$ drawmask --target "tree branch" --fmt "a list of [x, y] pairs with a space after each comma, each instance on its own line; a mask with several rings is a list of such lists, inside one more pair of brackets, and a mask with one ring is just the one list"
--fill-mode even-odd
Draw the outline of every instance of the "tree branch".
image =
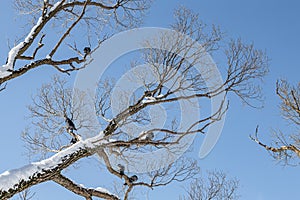
[[71, 180], [61, 174], [59, 174], [53, 177], [53, 181], [66, 188], [74, 193], [84, 197], [87, 199], [92, 200], [92, 198], [93, 196], [110, 200], [119, 200], [119, 198], [115, 195], [108, 192], [101, 191], [98, 189], [86, 188], [83, 186], [75, 183]]
[[292, 144], [288, 145], [284, 145], [277, 148], [270, 146], [267, 145], [261, 142], [258, 138], [258, 126], [257, 126], [255, 134], [255, 136], [251, 136], [251, 134], [249, 137], [258, 144], [263, 147], [268, 151], [274, 152], [275, 153], [279, 153], [288, 151], [292, 151], [293, 152], [300, 158], [300, 149], [293, 145]]
[[36, 163], [33, 163], [24, 167], [6, 172], [2, 173], [0, 176], [0, 181], [2, 188], [0, 188], [0, 199], [6, 199], [11, 197], [15, 194], [20, 192], [36, 184], [51, 180], [56, 176], [63, 170], [78, 160], [82, 158], [90, 156], [93, 154], [90, 148], [85, 147], [84, 143], [79, 142], [74, 145], [60, 152], [49, 158]]
[[54, 54], [57, 50], [65, 38], [69, 35], [71, 31], [78, 23], [82, 18], [84, 16], [87, 5], [90, 1], [91, 0], [88, 0], [84, 3], [82, 11], [80, 15], [81, 16], [78, 16], [77, 20], [70, 26], [60, 39], [52, 50], [49, 55], [51, 57], [53, 57]]

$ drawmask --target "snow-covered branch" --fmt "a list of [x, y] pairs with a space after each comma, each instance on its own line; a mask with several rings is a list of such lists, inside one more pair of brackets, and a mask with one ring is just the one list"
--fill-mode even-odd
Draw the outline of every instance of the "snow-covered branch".
[[47, 159], [37, 162], [32, 163], [23, 167], [5, 172], [0, 175], [0, 199], [4, 199], [12, 197], [13, 195], [22, 191], [36, 184], [51, 180], [52, 180], [60, 174], [62, 170], [66, 168], [78, 160], [82, 158], [90, 156], [94, 154], [96, 149], [100, 147], [104, 143], [101, 142], [103, 137], [103, 133], [100, 134], [92, 138], [81, 141], [62, 151]]
[[[120, 199], [117, 196], [101, 188], [89, 188], [76, 183], [63, 175], [63, 170], [67, 168], [79, 160], [97, 154], [103, 160], [109, 175], [116, 177], [124, 184], [124, 199], [128, 199], [130, 193], [135, 186], [143, 186], [151, 188], [168, 185], [173, 181], [184, 181], [193, 177], [198, 171], [196, 163], [188, 160], [176, 161], [170, 158], [170, 163], [161, 163], [148, 159], [149, 173], [139, 174], [132, 174], [130, 156], [126, 157], [126, 153], [132, 150], [139, 153], [145, 152], [151, 154], [152, 150], [159, 149], [167, 150], [168, 156], [176, 150], [175, 146], [189, 135], [200, 133], [204, 134], [206, 129], [214, 123], [218, 122], [225, 114], [228, 108], [224, 102], [228, 93], [232, 92], [238, 95], [242, 100], [256, 98], [256, 90], [248, 90], [250, 80], [262, 77], [265, 73], [267, 64], [265, 55], [255, 50], [252, 46], [242, 45], [240, 41], [234, 42], [229, 46], [229, 53], [233, 51], [234, 55], [228, 54], [229, 62], [226, 80], [210, 90], [205, 82], [203, 75], [194, 68], [201, 61], [203, 54], [203, 49], [214, 50], [221, 38], [221, 34], [218, 30], [204, 31], [202, 25], [198, 23], [196, 15], [186, 9], [181, 9], [176, 12], [177, 21], [171, 28], [194, 39], [194, 41], [184, 40], [180, 37], [176, 37], [172, 42], [177, 41], [168, 52], [171, 39], [158, 34], [158, 40], [150, 41], [142, 58], [152, 67], [157, 79], [153, 81], [141, 76], [144, 87], [140, 87], [129, 99], [112, 99], [113, 85], [103, 84], [102, 95], [99, 95], [98, 111], [90, 110], [86, 104], [87, 91], [78, 91], [65, 87], [65, 83], [55, 76], [52, 84], [42, 86], [29, 109], [31, 122], [28, 129], [34, 128], [23, 133], [25, 142], [33, 147], [34, 153], [42, 153], [46, 151], [49, 158], [0, 174], [0, 199], [7, 199], [20, 192], [34, 185], [51, 180], [71, 191], [88, 199], [92, 196], [109, 199]], [[60, 72], [65, 73], [82, 69], [88, 64], [86, 58], [92, 56], [93, 49], [88, 35], [89, 46], [78, 48], [75, 39], [73, 45], [65, 44], [73, 50], [71, 55], [67, 54], [57, 55], [61, 48], [79, 24], [84, 24], [88, 27], [99, 27], [91, 24], [91, 20], [104, 19], [99, 23], [103, 31], [107, 29], [106, 25], [131, 25], [139, 20], [139, 15], [134, 14], [145, 9], [147, 0], [117, 0], [109, 6], [92, 0], [70, 1], [62, 0], [52, 4], [45, 0], [41, 15], [25, 39], [9, 51], [7, 63], [0, 68], [0, 85], [33, 69], [45, 65], [52, 66]], [[176, 110], [170, 112], [174, 120], [167, 120], [166, 124], [160, 124], [139, 130], [139, 135], [130, 134], [123, 128], [126, 124], [149, 122], [148, 116], [144, 114], [150, 106], [173, 104], [169, 108], [176, 107], [190, 115], [188, 121], [183, 120], [185, 126], [177, 124], [178, 114]], [[195, 116], [182, 106], [178, 106], [181, 101], [194, 103], [187, 108], [199, 108], [200, 99], [208, 100], [224, 92], [223, 100], [213, 113], [201, 117]], [[57, 41], [45, 50], [44, 37], [41, 33], [50, 20], [58, 18], [56, 22], [63, 22], [56, 38]], [[92, 138], [91, 134], [98, 133], [100, 128], [91, 116], [96, 114], [103, 118], [104, 130]], [[116, 100], [121, 105], [120, 110], [114, 111], [112, 100]], [[213, 79], [216, 75], [211, 72], [207, 72], [206, 79]], [[28, 63], [17, 67], [18, 59]], [[89, 9], [94, 7], [104, 9], [100, 12]], [[38, 36], [40, 39], [36, 47], [33, 46]], [[198, 42], [202, 44], [201, 48], [194, 45]], [[81, 134], [89, 139], [81, 140]], [[45, 54], [39, 55], [42, 47]], [[33, 49], [33, 53], [28, 53], [27, 49]], [[115, 158], [111, 157], [108, 153], [112, 153]], [[87, 33], [94, 33], [88, 29]], [[191, 56], [191, 49], [195, 50]], [[148, 73], [143, 70], [142, 75]], [[101, 41], [97, 36], [97, 42]]]
[[[49, 15], [44, 15], [38, 19], [38, 20], [24, 40], [14, 47], [9, 51], [8, 56], [7, 63], [1, 67], [4, 69], [12, 72], [14, 70], [14, 66], [16, 61], [32, 44], [34, 40], [47, 23], [51, 18], [55, 16], [56, 13], [60, 11], [59, 7], [65, 2], [65, 0], [61, 0], [63, 1], [60, 1], [52, 8], [48, 14]], [[1, 78], [5, 77], [1, 74], [0, 75], [0, 79]]]
[[[79, 26], [79, 22], [84, 21], [88, 27], [97, 27], [94, 23], [102, 23], [104, 27], [108, 22], [103, 23], [98, 20], [103, 18], [99, 17], [97, 19], [87, 15], [85, 11], [89, 8], [105, 10], [112, 12], [112, 15], [118, 15], [122, 13], [131, 17], [125, 20], [129, 20], [137, 21], [141, 19], [137, 16], [142, 14], [144, 10], [148, 8], [148, 4], [141, 1], [138, 3], [133, 0], [128, 1], [122, 0], [118, 0], [114, 3], [102, 3], [90, 0], [80, 1], [72, 1], [60, 0], [52, 5], [46, 0], [42, 6], [38, 3], [37, 5], [30, 5], [30, 3], [18, 2], [20, 4], [18, 9], [22, 10], [24, 6], [33, 6], [35, 10], [41, 10], [40, 15], [34, 19], [36, 22], [31, 29], [25, 38], [11, 49], [8, 54], [6, 62], [4, 65], [0, 66], [0, 85], [10, 80], [22, 75], [28, 71], [39, 66], [48, 64], [54, 66], [58, 71], [66, 73], [80, 69], [84, 67], [73, 66], [73, 62], [67, 62], [63, 64], [60, 64], [66, 66], [63, 68], [59, 66], [54, 62], [43, 62], [46, 60], [51, 61], [58, 49], [63, 47], [63, 43], [70, 34], [72, 30]], [[67, 24], [72, 21], [74, 22], [70, 26], [62, 26], [60, 33], [58, 35], [58, 41], [53, 48], [49, 47], [49, 44], [44, 44], [43, 39], [48, 36], [45, 32], [50, 21], [59, 21]], [[82, 56], [79, 62], [75, 62], [76, 64], [80, 64], [86, 61], [86, 55], [78, 54]], [[49, 52], [44, 55], [38, 55], [39, 50], [43, 48], [45, 51]], [[30, 61], [26, 64], [22, 63], [19, 67], [17, 60], [21, 60]], [[34, 41], [38, 38], [42, 31], [45, 31], [40, 37], [36, 47]], [[106, 20], [118, 24], [118, 20]], [[71, 57], [64, 60], [70, 60], [78, 57], [76, 56]], [[34, 49], [33, 53], [27, 52], [32, 48]], [[60, 15], [65, 15], [62, 19], [66, 19], [61, 21]], [[71, 11], [71, 16], [66, 15]], [[125, 12], [119, 12], [120, 8]], [[100, 40], [98, 36], [96, 40]]]

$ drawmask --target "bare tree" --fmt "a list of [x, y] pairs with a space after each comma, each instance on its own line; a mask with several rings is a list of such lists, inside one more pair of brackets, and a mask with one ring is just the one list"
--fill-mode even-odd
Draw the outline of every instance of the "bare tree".
[[294, 128], [294, 133], [289, 133], [280, 131], [273, 131], [272, 135], [274, 138], [273, 143], [269, 146], [260, 141], [258, 137], [258, 128], [257, 128], [254, 136], [250, 136], [250, 138], [271, 153], [271, 156], [276, 160], [278, 160], [284, 164], [295, 165], [299, 165], [300, 151], [300, 136], [299, 132], [300, 118], [300, 83], [295, 86], [290, 85], [286, 80], [279, 80], [276, 85], [276, 93], [281, 101], [280, 107], [283, 118], [289, 122], [290, 126]]
[[[167, 185], [174, 181], [184, 181], [193, 177], [198, 172], [198, 168], [194, 161], [183, 157], [166, 165], [166, 161], [176, 155], [176, 149], [181, 148], [186, 145], [183, 141], [191, 135], [206, 133], [207, 128], [220, 120], [229, 108], [225, 99], [231, 92], [241, 98], [243, 102], [259, 99], [259, 89], [255, 80], [263, 77], [267, 71], [268, 60], [264, 52], [256, 49], [252, 45], [246, 45], [240, 40], [232, 40], [225, 50], [227, 64], [224, 82], [209, 88], [205, 83], [205, 78], [214, 79], [215, 74], [211, 71], [205, 71], [205, 74], [199, 72], [194, 66], [205, 61], [203, 57], [204, 53], [220, 50], [219, 43], [223, 37], [219, 29], [215, 27], [210, 27], [200, 22], [197, 15], [186, 9], [180, 7], [175, 13], [175, 22], [172, 26], [176, 33], [171, 38], [163, 34], [145, 41], [146, 50], [142, 51], [143, 59], [150, 67], [157, 80], [153, 81], [140, 76], [143, 83], [143, 88], [135, 93], [128, 103], [121, 94], [117, 99], [120, 105], [118, 114], [113, 114], [111, 104], [113, 100], [111, 95], [113, 80], [99, 81], [99, 94], [94, 100], [98, 115], [103, 118], [101, 123], [106, 126], [103, 130], [99, 130], [95, 136], [80, 139], [69, 144], [70, 136], [77, 134], [76, 129], [91, 128], [88, 114], [84, 112], [82, 96], [87, 96], [81, 91], [75, 92], [75, 98], [71, 99], [71, 90], [67, 88], [64, 80], [55, 78], [53, 83], [42, 86], [29, 109], [31, 113], [32, 120], [31, 127], [35, 127], [24, 132], [24, 138], [33, 154], [45, 152], [43, 155], [49, 158], [0, 175], [0, 185], [4, 184], [0, 190], [0, 199], [6, 199], [34, 185], [51, 180], [71, 191], [87, 199], [98, 197], [106, 199], [128, 199], [134, 188], [142, 186], [150, 188]], [[100, 7], [103, 12], [112, 12], [114, 22], [123, 26], [127, 25], [119, 20], [118, 9], [123, 9], [124, 17], [131, 16], [129, 22], [133, 21], [136, 16], [135, 12], [140, 12], [145, 8], [142, 1], [119, 1], [109, 6], [97, 2], [89, 1], [59, 2], [54, 4], [44, 0], [42, 17], [30, 37], [36, 37], [36, 33], [40, 32], [50, 16], [55, 17], [69, 15], [76, 19], [66, 29], [60, 40], [50, 52], [48, 57], [38, 62], [34, 67], [44, 64], [54, 65], [61, 73], [81, 69], [72, 65], [74, 57], [61, 62], [53, 61], [53, 56], [64, 39], [82, 18], [87, 11], [88, 6]], [[177, 124], [178, 116], [174, 115], [174, 119], [164, 127], [157, 127], [144, 130], [138, 135], [129, 135], [122, 128], [128, 124], [136, 123], [141, 124], [147, 122], [148, 118], [144, 113], [146, 109], [152, 106], [174, 103], [197, 101], [203, 99], [209, 100], [222, 94], [223, 98], [216, 111], [201, 118], [194, 118], [184, 129]], [[76, 161], [97, 154], [102, 159], [109, 174], [119, 180], [119, 184], [125, 184], [122, 196], [115, 195], [103, 188], [90, 188], [76, 183], [64, 175], [64, 170], [73, 165]], [[163, 157], [160, 162], [149, 160], [147, 173], [131, 174], [135, 157], [127, 156], [137, 152], [150, 153], [158, 149], [163, 149], [169, 152], [169, 157]], [[9, 57], [8, 67], [12, 67], [12, 72], [1, 79], [2, 83], [24, 73], [30, 69], [26, 65], [15, 72], [14, 64], [17, 59], [23, 58], [23, 53], [31, 43], [25, 43], [21, 45], [14, 57]], [[71, 66], [66, 69], [60, 68], [61, 63]], [[217, 184], [222, 183], [222, 176], [216, 178]], [[32, 12], [36, 4], [30, 4]], [[78, 50], [75, 46], [71, 46], [73, 50]], [[63, 124], [64, 117], [68, 125]], [[83, 55], [82, 63], [87, 56]], [[15, 176], [12, 180], [10, 173]], [[120, 163], [115, 163], [116, 158]], [[75, 12], [78, 7], [79, 13]]]
[[237, 192], [238, 187], [239, 183], [236, 179], [228, 179], [226, 174], [222, 172], [214, 171], [212, 171], [208, 173], [207, 181], [203, 178], [199, 178], [191, 182], [190, 186], [187, 189], [187, 195], [186, 195], [181, 199], [190, 200], [232, 200], [240, 198]]
[[32, 192], [28, 189], [24, 190], [23, 192], [19, 193], [19, 199], [22, 200], [29, 200], [33, 198], [35, 194], [36, 193]]
[[[90, 0], [82, 1], [69, 1], [63, 0], [59, 1], [49, 0], [32, 0], [28, 1], [24, 0], [15, 0], [15, 6], [21, 15], [23, 13], [28, 21], [34, 21], [34, 24], [29, 24], [32, 28], [24, 39], [20, 39], [21, 41], [10, 50], [5, 64], [0, 69], [1, 75], [0, 82], [5, 88], [5, 83], [10, 80], [24, 74], [32, 69], [42, 66], [51, 66], [61, 72], [69, 74], [71, 71], [75, 71], [86, 67], [86, 58], [99, 44], [109, 36], [105, 28], [108, 27], [130, 28], [138, 25], [145, 9], [149, 6], [148, 2], [143, 0], [126, 0], [106, 1], [102, 3]], [[85, 40], [78, 41], [75, 36], [79, 30], [85, 30], [86, 36]], [[87, 47], [91, 49], [90, 51], [84, 51], [83, 47]], [[56, 42], [43, 43], [49, 39]], [[59, 55], [64, 52], [65, 58]], [[109, 32], [112, 34], [117, 31]]]
[[31, 113], [29, 117], [31, 120], [30, 125], [25, 130], [22, 135], [23, 140], [26, 142], [29, 156], [40, 156], [34, 159], [49, 157], [52, 153], [56, 153], [70, 146], [70, 142], [73, 138], [72, 132], [68, 132], [65, 120], [66, 115], [76, 124], [76, 129], [87, 135], [89, 134], [85, 132], [92, 132], [97, 128], [93, 124], [89, 114], [89, 109], [85, 103], [86, 93], [75, 90], [72, 90], [71, 86], [67, 86], [67, 80], [63, 79], [58, 76], [53, 76], [51, 83], [42, 85], [41, 90], [40, 88], [37, 95], [33, 99], [33, 103], [27, 107]]

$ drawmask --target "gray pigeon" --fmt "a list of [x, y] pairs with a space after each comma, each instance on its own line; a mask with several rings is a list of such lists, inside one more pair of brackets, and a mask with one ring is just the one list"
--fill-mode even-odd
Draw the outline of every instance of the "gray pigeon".
[[84, 50], [85, 55], [86, 55], [90, 54], [91, 50], [90, 47], [85, 47]]
[[72, 131], [77, 130], [75, 127], [75, 126], [71, 119], [66, 116], [66, 113], [64, 116], [66, 124], [66, 128], [68, 132], [74, 132]]
[[[129, 177], [129, 182], [132, 183], [137, 181], [138, 179], [137, 175], [132, 175], [134, 176]], [[124, 183], [124, 185], [127, 185], [127, 183]]]
[[119, 164], [117, 165], [119, 168], [119, 172], [122, 177], [124, 175], [125, 167], [123, 165]]

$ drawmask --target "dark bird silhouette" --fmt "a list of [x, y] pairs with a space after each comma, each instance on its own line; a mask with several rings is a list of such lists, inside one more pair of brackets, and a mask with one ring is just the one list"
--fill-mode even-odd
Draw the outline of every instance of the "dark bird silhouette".
[[154, 133], [152, 132], [150, 132], [146, 135], [145, 140], [150, 141], [154, 138]]
[[70, 142], [72, 144], [74, 144], [80, 140], [80, 136], [79, 135], [74, 133], [74, 130], [77, 130], [74, 123], [73, 122], [70, 118], [69, 119], [65, 113], [64, 116], [66, 125], [66, 129], [68, 133], [72, 136], [72, 138]]
[[86, 55], [90, 54], [91, 50], [91, 48], [89, 47], [85, 47], [84, 50], [85, 55]]
[[117, 165], [119, 168], [119, 173], [122, 177], [124, 175], [125, 167], [123, 165], [119, 164]]
[[149, 132], [143, 132], [139, 135], [141, 136], [140, 139], [142, 140], [149, 141], [153, 140], [154, 137], [154, 133], [151, 131], [147, 131]]
[[[132, 183], [137, 181], [138, 179], [137, 175], [132, 175], [134, 176], [129, 177], [129, 183]], [[127, 185], [127, 183], [124, 183], [124, 185]]]
[[72, 120], [65, 115], [67, 114], [64, 114], [64, 116], [66, 124], [66, 128], [68, 133], [70, 132], [74, 132], [72, 131], [77, 130]]
[[144, 94], [145, 97], [152, 97], [153, 96], [153, 92], [149, 91], [145, 91]]
[[76, 137], [72, 137], [71, 141], [69, 142], [72, 144], [74, 144], [79, 141], [77, 139]]

